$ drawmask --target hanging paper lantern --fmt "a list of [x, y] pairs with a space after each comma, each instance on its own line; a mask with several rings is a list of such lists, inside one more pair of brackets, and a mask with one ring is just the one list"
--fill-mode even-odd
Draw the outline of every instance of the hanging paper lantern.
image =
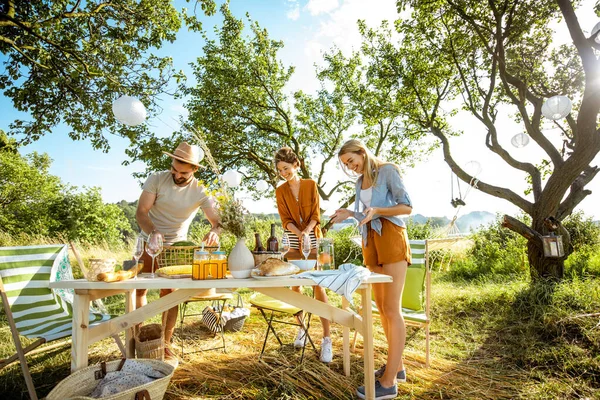
[[193, 146], [196, 150], [196, 154], [198, 155], [198, 162], [201, 162], [204, 158], [205, 153], [204, 152], [200, 146], [193, 145]]
[[521, 132], [512, 137], [511, 142], [512, 145], [517, 148], [521, 148], [527, 146], [530, 140], [529, 135], [523, 132]]
[[237, 170], [227, 170], [222, 176], [223, 181], [231, 188], [235, 188], [241, 184], [242, 176]]
[[256, 184], [256, 188], [259, 192], [263, 192], [269, 189], [269, 184], [264, 180], [258, 180]]
[[542, 107], [542, 114], [547, 118], [552, 120], [556, 120], [561, 119], [565, 117], [571, 112], [572, 104], [571, 100], [565, 96], [553, 96], [545, 101]]
[[600, 35], [596, 36], [595, 35], [600, 31], [600, 22], [598, 22], [593, 28], [591, 34], [592, 38], [593, 37], [595, 36], [594, 41], [600, 44]]
[[143, 103], [136, 98], [129, 96], [122, 96], [113, 102], [112, 106], [112, 110], [117, 121], [130, 126], [135, 126], [139, 125], [145, 121], [147, 114]]
[[481, 164], [477, 161], [473, 160], [466, 163], [464, 169], [468, 174], [474, 178], [475, 178], [481, 173], [482, 169]]

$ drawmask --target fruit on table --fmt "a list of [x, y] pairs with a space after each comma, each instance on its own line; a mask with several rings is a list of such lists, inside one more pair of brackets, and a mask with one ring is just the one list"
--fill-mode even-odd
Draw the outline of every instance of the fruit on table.
[[162, 274], [165, 275], [181, 275], [192, 274], [192, 265], [177, 265], [173, 266], [163, 267], [157, 270], [157, 272]]

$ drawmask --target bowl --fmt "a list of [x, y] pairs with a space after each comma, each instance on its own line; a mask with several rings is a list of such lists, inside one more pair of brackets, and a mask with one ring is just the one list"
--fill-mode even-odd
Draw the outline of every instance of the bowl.
[[246, 269], [248, 270], [235, 270], [237, 271], [229, 270], [229, 272], [233, 278], [238, 279], [243, 279], [250, 278], [251, 276], [251, 269]]
[[316, 264], [316, 260], [289, 260], [289, 262], [299, 267], [302, 271], [310, 270], [314, 268]]

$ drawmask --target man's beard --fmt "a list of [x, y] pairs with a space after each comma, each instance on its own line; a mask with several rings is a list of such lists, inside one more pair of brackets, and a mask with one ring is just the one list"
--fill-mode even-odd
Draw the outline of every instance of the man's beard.
[[188, 179], [184, 178], [176, 179], [174, 174], [172, 174], [172, 178], [175, 184], [180, 185], [186, 183], [190, 180], [191, 180], [191, 177], [187, 178]]

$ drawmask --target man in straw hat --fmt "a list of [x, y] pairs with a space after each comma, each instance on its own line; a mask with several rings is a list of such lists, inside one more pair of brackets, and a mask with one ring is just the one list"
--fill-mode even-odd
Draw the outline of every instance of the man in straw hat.
[[[152, 174], [146, 181], [143, 186], [136, 213], [136, 219], [142, 231], [141, 234], [147, 242], [151, 233], [162, 236], [165, 245], [170, 245], [179, 241], [186, 240], [189, 227], [197, 212], [201, 207], [212, 227], [203, 240], [207, 246], [217, 245], [219, 241], [219, 235], [221, 230], [219, 216], [203, 187], [198, 185], [198, 180], [193, 176], [200, 166], [200, 149], [185, 142], [181, 142], [173, 153], [162, 152], [172, 158], [171, 170]], [[178, 307], [175, 307], [162, 314], [165, 319], [165, 343], [170, 343], [176, 322]], [[146, 304], [146, 296], [147, 290], [136, 290], [136, 307], [140, 307]], [[145, 261], [143, 272], [151, 272], [152, 258], [145, 252], [141, 259]], [[161, 289], [160, 293], [161, 297], [171, 293], [174, 289]], [[167, 356], [173, 356], [168, 347], [165, 351]]]

